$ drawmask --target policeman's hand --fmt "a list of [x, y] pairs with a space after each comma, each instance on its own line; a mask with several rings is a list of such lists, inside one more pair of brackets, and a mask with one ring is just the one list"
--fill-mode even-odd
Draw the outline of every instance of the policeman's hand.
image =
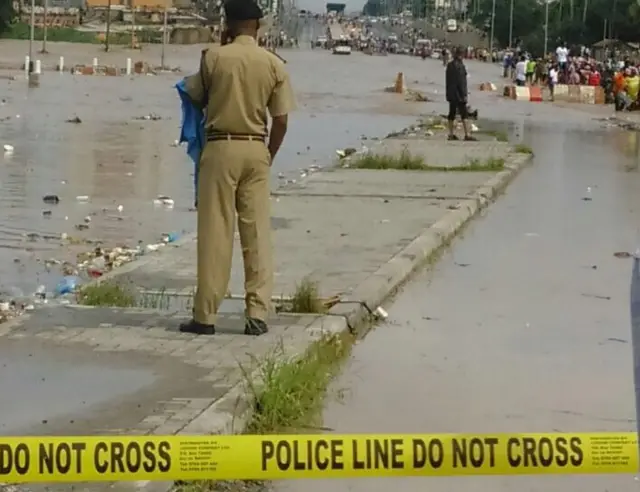
[[223, 46], [230, 43], [231, 39], [231, 35], [228, 29], [226, 29], [222, 32], [221, 37], [221, 45]]

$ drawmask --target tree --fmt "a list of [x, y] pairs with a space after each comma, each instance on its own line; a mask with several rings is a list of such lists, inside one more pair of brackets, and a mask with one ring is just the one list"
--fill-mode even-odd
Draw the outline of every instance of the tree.
[[363, 8], [363, 14], [370, 16], [383, 16], [386, 12], [386, 2], [383, 0], [367, 0]]
[[[555, 43], [566, 42], [570, 45], [590, 45], [602, 39], [605, 32], [605, 26], [608, 26], [607, 33], [612, 32], [614, 38], [628, 42], [638, 42], [640, 35], [637, 27], [640, 22], [640, 0], [566, 0], [551, 0], [549, 7], [549, 27], [548, 31], [549, 47], [553, 48]], [[525, 0], [514, 0], [513, 35], [515, 39], [521, 39], [523, 48], [537, 55], [542, 54], [544, 43], [544, 28], [545, 6], [544, 2]], [[494, 20], [494, 37], [499, 46], [507, 47], [509, 38], [509, 16], [511, 0], [496, 0], [496, 16]], [[493, 0], [478, 0], [477, 10], [471, 15], [474, 25], [489, 35]]]
[[[514, 0], [513, 21], [513, 36], [522, 40], [526, 45], [526, 38], [543, 36], [544, 10], [537, 2], [528, 0]], [[510, 20], [509, 16], [511, 0], [495, 0], [496, 4], [494, 24], [494, 40], [501, 46], [507, 46], [509, 42]], [[479, 0], [477, 13], [472, 18], [472, 23], [490, 36], [491, 20], [494, 0]]]
[[12, 0], [0, 0], [0, 36], [9, 29], [9, 27], [15, 16], [15, 13], [13, 8], [13, 4]]

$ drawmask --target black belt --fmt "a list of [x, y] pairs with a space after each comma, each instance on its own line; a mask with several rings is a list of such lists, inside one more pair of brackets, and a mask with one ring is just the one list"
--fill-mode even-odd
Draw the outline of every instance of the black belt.
[[252, 134], [241, 134], [225, 133], [211, 132], [206, 135], [207, 141], [221, 141], [225, 140], [232, 141], [254, 141], [265, 142], [266, 138], [264, 135]]

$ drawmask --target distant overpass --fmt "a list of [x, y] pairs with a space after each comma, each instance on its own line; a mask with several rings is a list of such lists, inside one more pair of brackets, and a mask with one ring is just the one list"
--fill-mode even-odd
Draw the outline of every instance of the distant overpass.
[[339, 15], [343, 14], [346, 7], [346, 3], [327, 3], [326, 5], [326, 9], [327, 13], [331, 12], [335, 12]]

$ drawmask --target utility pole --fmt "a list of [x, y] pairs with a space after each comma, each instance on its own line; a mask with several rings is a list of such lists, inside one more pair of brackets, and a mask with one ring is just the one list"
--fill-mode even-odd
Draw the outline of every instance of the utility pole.
[[545, 58], [548, 52], [548, 33], [549, 11], [549, 0], [545, 0], [545, 13], [544, 34], [544, 54]]
[[33, 46], [35, 31], [35, 0], [31, 0], [30, 25], [30, 29], [29, 52], [29, 67], [27, 67], [28, 73], [31, 74], [32, 72], [32, 68], [34, 64], [33, 59]]
[[44, 5], [43, 14], [43, 36], [41, 53], [44, 54], [48, 53], [47, 52], [46, 47], [47, 40], [48, 22], [48, 0], [44, 0], [44, 2], [43, 7]]
[[496, 0], [493, 0], [492, 5], [491, 23], [490, 32], [490, 37], [489, 56], [493, 59], [494, 37], [495, 24], [496, 4]]
[[162, 44], [161, 59], [161, 70], [165, 70], [165, 57], [167, 38], [168, 14], [168, 6], [169, 0], [165, 0], [164, 12], [163, 25]]
[[613, 0], [613, 4], [612, 17], [610, 21], [609, 22], [609, 39], [614, 39], [615, 34], [616, 35], [615, 31], [615, 27], [617, 19], [617, 0]]
[[135, 49], [135, 9], [134, 0], [130, 0], [131, 12], [131, 49]]
[[109, 41], [110, 41], [110, 37], [111, 15], [111, 1], [113, 0], [108, 0], [107, 13], [106, 22], [105, 43], [105, 52], [108, 52], [110, 48]]
[[514, 6], [514, 0], [510, 0], [510, 14], [509, 35], [509, 48], [513, 48], [513, 26]]

